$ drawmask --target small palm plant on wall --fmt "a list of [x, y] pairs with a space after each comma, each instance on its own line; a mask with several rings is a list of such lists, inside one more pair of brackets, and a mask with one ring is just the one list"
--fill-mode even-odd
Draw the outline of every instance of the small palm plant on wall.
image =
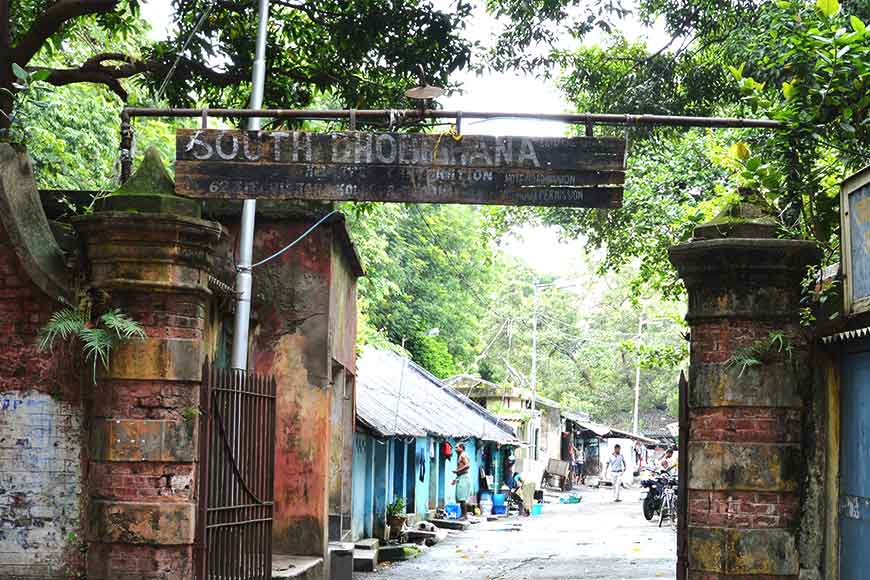
[[98, 364], [108, 370], [111, 352], [118, 345], [133, 339], [143, 339], [147, 336], [141, 325], [117, 308], [106, 308], [98, 315], [99, 305], [107, 303], [108, 294], [94, 289], [78, 292], [75, 300], [54, 313], [46, 324], [41, 328], [39, 346], [40, 350], [52, 352], [58, 340], [81, 347], [85, 361], [91, 365], [93, 380], [95, 384]]

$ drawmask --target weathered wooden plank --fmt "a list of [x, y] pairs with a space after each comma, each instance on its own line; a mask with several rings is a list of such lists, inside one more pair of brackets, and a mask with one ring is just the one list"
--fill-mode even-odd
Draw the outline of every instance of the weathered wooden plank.
[[542, 138], [467, 135], [458, 140], [448, 135], [345, 132], [341, 133], [257, 132], [209, 130], [178, 130], [176, 144], [176, 192], [190, 197], [218, 199], [259, 198], [337, 201], [346, 200], [523, 205], [560, 205], [576, 207], [619, 207], [623, 185], [624, 140], [610, 137]]
[[465, 135], [460, 140], [444, 135], [409, 133], [375, 133], [353, 132], [320, 133], [298, 132], [256, 132], [182, 129], [177, 132], [176, 159], [188, 161], [228, 161], [252, 163], [314, 163], [344, 165], [369, 165], [459, 167], [527, 169], [550, 171], [606, 170], [622, 170], [625, 145], [623, 139], [610, 137], [541, 138], [525, 137], [501, 137], [482, 135]]
[[622, 198], [623, 171], [615, 171], [560, 173], [524, 170], [416, 167], [412, 166], [295, 164], [195, 161], [177, 161], [176, 166], [176, 190], [178, 194], [195, 198], [234, 199], [238, 198], [444, 203], [515, 205], [545, 205], [575, 207], [620, 207]]

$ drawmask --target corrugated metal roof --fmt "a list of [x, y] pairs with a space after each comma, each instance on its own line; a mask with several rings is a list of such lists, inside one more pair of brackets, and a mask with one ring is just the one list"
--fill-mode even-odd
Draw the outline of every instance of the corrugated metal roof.
[[606, 438], [626, 438], [636, 440], [650, 444], [655, 443], [654, 439], [605, 425], [596, 423], [588, 420], [587, 416], [576, 413], [568, 412], [563, 412], [562, 415], [575, 423], [583, 429], [590, 431], [599, 437]]
[[411, 361], [391, 351], [366, 348], [357, 360], [357, 417], [365, 425], [381, 436], [423, 436], [430, 435], [461, 438], [474, 437], [483, 440], [507, 443], [517, 443], [513, 429], [506, 423], [447, 385]]
[[[471, 375], [457, 375], [444, 380], [445, 384], [453, 386], [462, 392], [465, 392], [475, 396], [483, 395], [492, 396], [510, 396], [529, 400], [533, 397], [530, 389], [512, 386], [507, 386], [499, 385]], [[536, 393], [535, 398], [537, 406], [545, 406], [557, 409], [561, 408], [560, 403]]]

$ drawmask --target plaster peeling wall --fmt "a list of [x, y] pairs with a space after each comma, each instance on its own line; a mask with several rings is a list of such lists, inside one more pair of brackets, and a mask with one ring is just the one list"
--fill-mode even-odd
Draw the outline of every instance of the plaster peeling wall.
[[67, 578], [66, 563], [77, 557], [79, 538], [74, 535], [79, 529], [79, 507], [81, 488], [80, 464], [81, 410], [80, 406], [54, 399], [48, 394], [32, 390], [0, 392], [0, 580]]

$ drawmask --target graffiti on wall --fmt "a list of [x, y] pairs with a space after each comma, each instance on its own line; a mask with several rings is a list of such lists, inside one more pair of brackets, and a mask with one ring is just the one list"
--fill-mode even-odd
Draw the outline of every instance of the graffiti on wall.
[[81, 479], [80, 449], [81, 435], [81, 407], [55, 399], [51, 395], [35, 391], [0, 391], [0, 558], [5, 572], [16, 578], [65, 578], [65, 553], [78, 532]]

